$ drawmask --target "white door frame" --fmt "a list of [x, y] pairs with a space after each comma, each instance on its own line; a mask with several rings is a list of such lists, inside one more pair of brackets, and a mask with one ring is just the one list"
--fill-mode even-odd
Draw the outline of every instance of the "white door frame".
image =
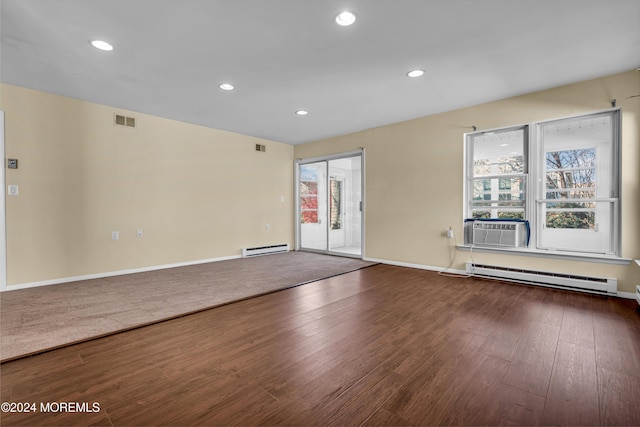
[[2, 190], [0, 197], [0, 291], [5, 291], [7, 288], [7, 272], [6, 239], [6, 171], [5, 148], [5, 143], [4, 120], [5, 116], [4, 111], [0, 110], [0, 157], [3, 163], [1, 172], [0, 173], [0, 182]]
[[[300, 216], [300, 196], [299, 179], [300, 165], [304, 164], [321, 162], [357, 156], [361, 156], [361, 202], [362, 206], [361, 215], [361, 240], [360, 238], [361, 249], [360, 258], [365, 260], [365, 233], [366, 219], [365, 210], [366, 202], [365, 193], [366, 172], [365, 151], [363, 147], [352, 151], [310, 158], [300, 159], [296, 159], [294, 163], [295, 209], [295, 249], [300, 251], [301, 247], [300, 240], [301, 242], [300, 224], [299, 220]], [[317, 252], [326, 253], [330, 253], [343, 256], [349, 256], [344, 254], [329, 251], [329, 240], [327, 240], [327, 250]], [[327, 166], [327, 182], [329, 171]], [[327, 229], [327, 237], [330, 230]], [[304, 250], [313, 251], [310, 248]], [[327, 188], [327, 194], [329, 193]]]
[[331, 175], [328, 170], [329, 178], [328, 196], [329, 202], [327, 208], [330, 218], [331, 212], [331, 197], [332, 199], [331, 181], [335, 180], [341, 183], [342, 200], [341, 209], [339, 213], [341, 224], [341, 228], [337, 230], [331, 230], [332, 225], [330, 219], [327, 223], [329, 237], [328, 242], [328, 250], [331, 250], [331, 242], [339, 241], [338, 246], [344, 246], [346, 241], [345, 220], [346, 219], [344, 214], [345, 210], [344, 205], [348, 199], [347, 196], [346, 179], [344, 175]]

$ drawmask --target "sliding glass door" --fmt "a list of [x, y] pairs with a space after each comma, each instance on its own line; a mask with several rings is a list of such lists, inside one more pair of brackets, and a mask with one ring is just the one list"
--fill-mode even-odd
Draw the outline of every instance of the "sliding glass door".
[[362, 224], [363, 220], [362, 205], [362, 152], [323, 159], [301, 160], [297, 162], [298, 214], [298, 249], [307, 250], [357, 257], [362, 257]]
[[299, 210], [300, 248], [320, 250], [326, 250], [328, 240], [326, 215], [327, 217], [327, 192], [326, 190], [327, 162], [320, 162], [300, 165], [299, 178]]

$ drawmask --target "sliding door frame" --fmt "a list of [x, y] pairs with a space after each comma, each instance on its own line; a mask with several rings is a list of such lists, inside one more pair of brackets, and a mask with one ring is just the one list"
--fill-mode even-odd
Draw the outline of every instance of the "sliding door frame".
[[[330, 250], [330, 242], [329, 238], [330, 228], [327, 223], [327, 250], [317, 250], [301, 247], [301, 227], [300, 218], [301, 214], [300, 203], [300, 166], [306, 164], [322, 162], [327, 162], [327, 182], [329, 174], [329, 161], [340, 159], [361, 156], [361, 221], [360, 239], [361, 247], [360, 256], [356, 256], [361, 259], [365, 259], [366, 197], [365, 184], [366, 180], [365, 153], [364, 147], [357, 150], [303, 159], [295, 159], [295, 167], [294, 180], [295, 192], [295, 250], [303, 250], [311, 252], [326, 253], [334, 255], [347, 256], [351, 255]], [[329, 189], [327, 187], [327, 208], [328, 206]]]
[[0, 157], [3, 163], [0, 173], [0, 184], [2, 188], [2, 193], [0, 196], [0, 292], [7, 290], [7, 257], [6, 234], [6, 171], [5, 148], [5, 115], [4, 111], [0, 110]]

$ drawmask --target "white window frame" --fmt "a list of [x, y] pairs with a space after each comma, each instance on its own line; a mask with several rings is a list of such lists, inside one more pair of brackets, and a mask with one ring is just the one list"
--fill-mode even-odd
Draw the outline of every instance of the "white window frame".
[[[465, 149], [465, 218], [471, 218], [473, 209], [473, 181], [478, 180], [495, 180], [517, 178], [522, 178], [524, 187], [522, 191], [524, 195], [523, 206], [525, 219], [528, 219], [529, 193], [529, 178], [528, 167], [530, 153], [529, 152], [529, 139], [530, 133], [528, 125], [519, 125], [479, 132], [475, 132], [466, 134]], [[504, 132], [518, 131], [523, 130], [523, 145], [524, 169], [522, 173], [502, 174], [479, 176], [474, 176], [474, 152], [472, 146], [473, 140], [478, 136]], [[491, 206], [486, 210], [498, 210], [499, 206]], [[505, 206], [503, 210], [508, 211], [509, 209]], [[494, 190], [499, 194], [499, 188]]]
[[[579, 257], [592, 258], [596, 257], [611, 258], [621, 258], [621, 210], [620, 201], [621, 179], [620, 167], [621, 157], [621, 142], [620, 138], [621, 122], [621, 112], [619, 108], [614, 108], [555, 119], [536, 122], [527, 124], [467, 133], [464, 137], [464, 218], [472, 218], [473, 176], [473, 162], [474, 158], [472, 144], [475, 136], [525, 128], [529, 132], [524, 137], [525, 149], [529, 149], [525, 156], [525, 219], [529, 221], [531, 229], [529, 248], [509, 248], [508, 250], [526, 254], [537, 255], [560, 254], [560, 257]], [[597, 197], [597, 203], [611, 204], [612, 220], [610, 243], [610, 250], [606, 250], [594, 252], [550, 247], [540, 247], [541, 239], [540, 232], [545, 221], [542, 214], [541, 204], [547, 203], [545, 184], [546, 175], [544, 149], [542, 141], [542, 129], [547, 125], [568, 120], [585, 119], [605, 114], [610, 115], [612, 132], [611, 149], [610, 192], [609, 197]], [[500, 248], [487, 248], [488, 251], [500, 251]], [[466, 243], [463, 248], [472, 245]]]
[[[620, 242], [620, 184], [621, 180], [620, 171], [620, 109], [609, 109], [611, 110], [600, 111], [557, 119], [538, 122], [533, 130], [536, 143], [537, 152], [531, 154], [537, 161], [536, 167], [531, 171], [533, 182], [537, 183], [534, 211], [532, 218], [537, 218], [535, 237], [536, 248], [542, 250], [552, 250], [619, 256], [621, 251]], [[605, 179], [609, 182], [606, 195], [602, 194], [593, 199], [599, 209], [606, 209], [610, 210], [609, 235], [608, 249], [591, 249], [587, 247], [583, 251], [545, 245], [542, 238], [543, 229], [542, 225], [545, 221], [543, 210], [543, 206], [552, 200], [547, 199], [545, 184], [546, 180], [545, 158], [542, 129], [546, 126], [569, 121], [586, 120], [604, 115], [611, 117], [611, 145], [607, 148], [608, 165], [600, 164], [596, 166], [599, 176], [603, 170], [609, 172]], [[573, 230], [567, 230], [568, 233], [589, 233], [589, 231]]]

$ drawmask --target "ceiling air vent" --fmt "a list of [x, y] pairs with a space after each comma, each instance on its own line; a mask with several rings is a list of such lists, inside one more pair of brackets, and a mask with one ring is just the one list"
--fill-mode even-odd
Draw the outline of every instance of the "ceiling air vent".
[[262, 152], [266, 152], [266, 146], [261, 144], [256, 144], [255, 147], [255, 151]]
[[114, 117], [114, 123], [115, 125], [128, 127], [135, 128], [135, 118], [131, 117], [123, 116], [124, 115], [115, 114]]

